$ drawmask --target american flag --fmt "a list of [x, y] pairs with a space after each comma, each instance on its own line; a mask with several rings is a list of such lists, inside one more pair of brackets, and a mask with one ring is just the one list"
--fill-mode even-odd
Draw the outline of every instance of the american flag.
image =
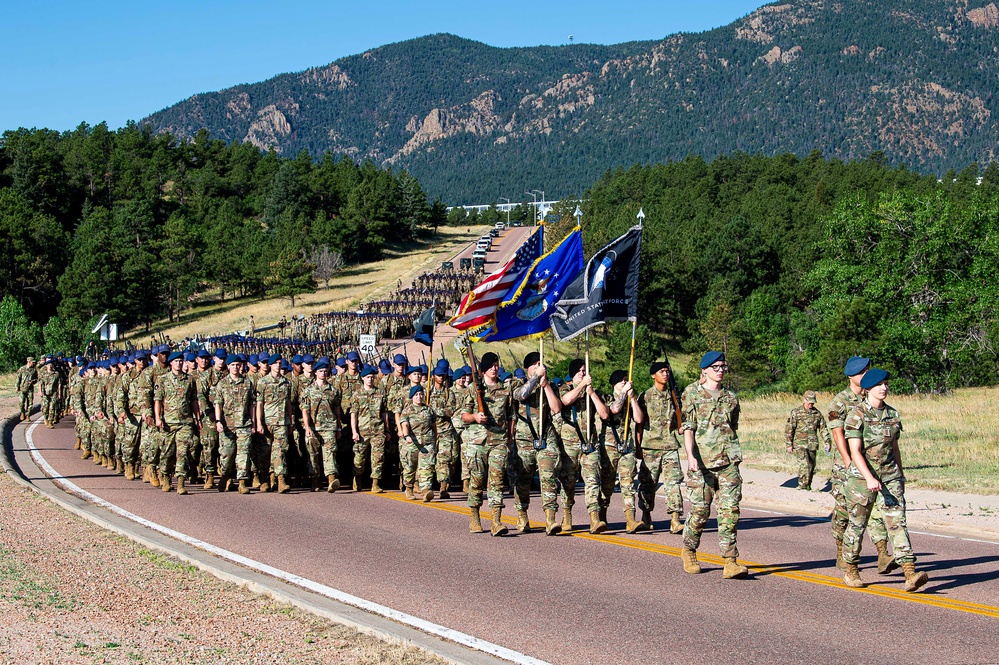
[[541, 255], [542, 245], [543, 227], [539, 227], [523, 244], [509, 261], [486, 278], [463, 298], [449, 324], [456, 329], [463, 331], [472, 328], [478, 327], [490, 322], [498, 306], [507, 292]]

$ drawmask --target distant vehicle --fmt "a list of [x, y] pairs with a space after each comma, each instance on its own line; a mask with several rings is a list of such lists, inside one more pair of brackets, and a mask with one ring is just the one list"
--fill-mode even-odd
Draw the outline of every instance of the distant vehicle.
[[495, 228], [494, 228], [490, 230], [489, 235], [494, 238], [499, 236], [499, 229]]
[[488, 236], [479, 239], [478, 244], [477, 242], [477, 247], [481, 247], [490, 248], [492, 244], [492, 238]]
[[473, 262], [477, 259], [481, 259], [484, 261], [486, 257], [486, 249], [478, 249], [473, 252], [472, 258]]
[[484, 259], [474, 259], [472, 264], [474, 272], [484, 272], [484, 263], [485, 263]]
[[497, 229], [501, 230], [506, 228], [506, 226], [504, 222], [497, 222], [494, 226], [495, 229]]
[[444, 261], [446, 262], [442, 262], [442, 270], [447, 271], [453, 270], [454, 268], [453, 262], [449, 261]]
[[523, 224], [519, 221], [514, 221], [512, 224], [513, 227], [521, 227], [522, 225]]

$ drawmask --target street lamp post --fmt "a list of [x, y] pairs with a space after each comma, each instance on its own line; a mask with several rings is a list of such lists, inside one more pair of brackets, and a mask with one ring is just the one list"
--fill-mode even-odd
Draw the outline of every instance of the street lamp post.
[[533, 200], [532, 211], [534, 220], [536, 225], [538, 220], [537, 199], [536, 193], [533, 191], [525, 191], [525, 194], [532, 196]]
[[510, 227], [510, 213], [511, 199], [504, 197], [499, 197], [499, 200], [506, 202], [507, 208], [507, 217], [506, 228], [509, 229]]

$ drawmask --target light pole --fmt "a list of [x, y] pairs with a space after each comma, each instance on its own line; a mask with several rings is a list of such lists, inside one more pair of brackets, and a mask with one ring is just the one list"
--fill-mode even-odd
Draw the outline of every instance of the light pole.
[[525, 194], [532, 196], [533, 200], [532, 210], [535, 223], [537, 225], [538, 218], [537, 201], [537, 197], [535, 191], [525, 191]]
[[541, 207], [539, 208], [540, 216], [543, 220], [544, 216], [543, 212], [545, 204], [545, 192], [542, 190], [531, 190], [534, 192], [540, 193], [541, 197]]
[[510, 227], [510, 208], [511, 202], [509, 198], [503, 197], [499, 197], [499, 200], [506, 202], [507, 208], [507, 217], [506, 228], [509, 229]]

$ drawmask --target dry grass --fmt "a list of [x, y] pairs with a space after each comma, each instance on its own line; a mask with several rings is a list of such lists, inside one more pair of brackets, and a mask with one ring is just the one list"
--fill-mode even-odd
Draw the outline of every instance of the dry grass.
[[440, 227], [438, 237], [432, 243], [422, 242], [385, 252], [385, 258], [379, 261], [352, 266], [330, 281], [330, 290], [321, 287], [314, 293], [296, 297], [294, 309], [287, 299], [242, 299], [199, 306], [184, 312], [180, 322], [159, 321], [148, 333], [143, 330], [130, 332], [127, 336], [141, 344], [150, 334], [163, 333], [176, 340], [197, 334], [224, 334], [249, 328], [249, 317], [253, 315], [257, 328], [275, 323], [285, 316], [347, 310], [365, 301], [387, 296], [396, 289], [400, 279], [405, 289], [418, 274], [440, 267], [440, 263], [450, 259], [461, 249], [487, 231], [489, 227]]
[[[890, 395], [887, 401], [899, 411], [904, 427], [900, 447], [908, 483], [913, 487], [982, 494], [999, 494], [999, 389], [993, 388], [960, 389], [947, 396], [918, 395], [914, 396]], [[779, 394], [743, 401], [739, 433], [747, 465], [796, 474], [795, 458], [786, 452], [783, 441], [784, 426], [790, 410], [802, 402], [797, 395]], [[828, 474], [832, 460], [820, 450], [818, 464], [820, 472]], [[819, 408], [823, 410], [833, 395], [819, 394]]]

